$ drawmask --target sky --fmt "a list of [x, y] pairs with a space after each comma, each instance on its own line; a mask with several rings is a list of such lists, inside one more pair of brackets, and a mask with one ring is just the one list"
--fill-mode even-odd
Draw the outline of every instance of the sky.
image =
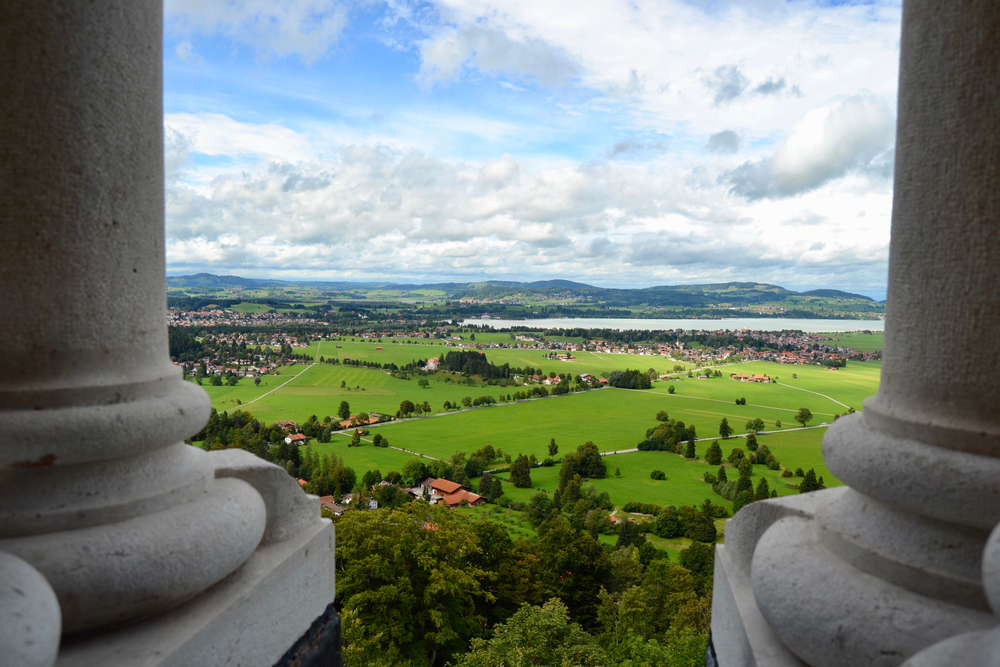
[[899, 1], [763, 0], [503, 0], [387, 0], [165, 0], [164, 107], [167, 267], [170, 276], [201, 272], [284, 279], [414, 282], [569, 279], [600, 286], [631, 287], [737, 281], [771, 283], [798, 290], [830, 287], [885, 298], [892, 195], [900, 15]]

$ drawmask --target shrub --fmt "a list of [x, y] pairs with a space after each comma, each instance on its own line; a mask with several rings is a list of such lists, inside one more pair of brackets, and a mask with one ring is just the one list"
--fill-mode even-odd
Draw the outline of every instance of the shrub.
[[642, 503], [634, 501], [628, 501], [622, 508], [623, 512], [630, 513], [658, 515], [663, 508], [660, 505], [652, 503]]
[[666, 476], [664, 472], [659, 470], [655, 470], [650, 473], [650, 478], [654, 480], [665, 480]]

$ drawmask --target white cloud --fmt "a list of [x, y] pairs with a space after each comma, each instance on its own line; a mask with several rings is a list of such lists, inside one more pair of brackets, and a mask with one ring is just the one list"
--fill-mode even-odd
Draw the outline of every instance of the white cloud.
[[309, 159], [314, 156], [314, 148], [307, 137], [276, 123], [255, 124], [237, 121], [226, 115], [215, 113], [167, 113], [164, 120], [168, 135], [184, 137], [173, 141], [183, 141], [187, 151], [212, 156], [251, 157], [270, 157], [293, 161]]
[[435, 11], [408, 17], [430, 37], [418, 43], [422, 61], [419, 76], [425, 84], [478, 76], [533, 79], [552, 86], [565, 100], [584, 90], [604, 95], [586, 103], [592, 111], [603, 111], [616, 123], [624, 114], [627, 126], [669, 135], [697, 135], [701, 144], [721, 128], [733, 128], [750, 143], [771, 142], [787, 134], [796, 120], [833, 97], [850, 97], [865, 89], [891, 107], [896, 97], [900, 5], [896, 0], [834, 5], [816, 0], [696, 3], [678, 0], [436, 0]]
[[527, 36], [518, 39], [512, 38], [503, 30], [484, 28], [474, 24], [459, 28], [445, 27], [437, 31], [433, 38], [422, 43], [420, 49], [422, 60], [418, 80], [426, 84], [431, 84], [459, 77], [464, 68], [469, 67], [491, 75], [501, 75], [533, 78], [546, 86], [560, 86], [568, 84], [578, 73], [578, 66], [568, 55], [539, 37]]
[[[325, 55], [337, 40], [346, 23], [347, 13], [344, 3], [331, 0], [284, 0], [280, 2], [269, 0], [167, 0], [165, 7], [168, 25], [181, 34], [200, 33], [220, 33], [237, 43], [250, 47], [260, 57], [265, 59], [297, 56], [305, 62], [310, 63]], [[182, 49], [176, 54], [183, 60], [182, 54], [186, 49]]]
[[182, 61], [197, 65], [201, 65], [204, 61], [195, 51], [190, 41], [184, 40], [176, 45], [174, 52], [176, 58]]
[[[848, 176], [839, 188], [819, 187], [809, 203], [791, 199], [750, 202], [732, 195], [709, 174], [700, 188], [690, 188], [688, 172], [668, 164], [611, 162], [537, 169], [509, 155], [479, 164], [446, 160], [419, 153], [359, 145], [340, 148], [333, 159], [263, 159], [234, 168], [187, 166], [186, 182], [167, 182], [168, 264], [172, 271], [199, 270], [278, 273], [331, 278], [527, 278], [569, 277], [601, 284], [648, 284], [748, 278], [795, 284], [850, 272], [852, 284], [836, 281], [841, 288], [862, 287], [884, 281], [888, 212], [887, 197], [865, 193], [861, 176]], [[169, 130], [170, 160], [180, 160], [187, 151], [210, 150], [214, 143]], [[818, 206], [826, 217], [812, 225], [799, 224]], [[873, 223], [886, 231], [871, 234]]]
[[747, 162], [724, 175], [723, 180], [732, 185], [733, 192], [751, 199], [793, 196], [819, 187], [830, 180], [839, 178], [850, 172], [873, 169], [877, 175], [886, 175], [885, 162], [890, 159], [894, 122], [889, 110], [881, 102], [869, 95], [860, 95], [825, 105], [809, 111], [795, 126], [792, 132], [773, 155], [756, 162]]
[[[393, 49], [393, 64], [416, 54], [408, 69], [387, 70], [385, 75], [416, 82], [400, 101], [345, 114], [335, 84], [317, 77], [300, 108], [252, 124], [253, 97], [240, 99], [237, 113], [168, 114], [166, 122], [170, 268], [207, 268], [334, 277], [564, 277], [609, 284], [641, 284], [746, 279], [852, 288], [885, 284], [900, 9], [896, 0], [851, 5], [808, 0], [697, 3], [686, 0], [390, 0], [385, 15], [362, 35]], [[349, 1], [294, 0], [276, 4], [262, 0], [227, 0], [217, 3], [167, 0], [168, 29], [176, 34], [175, 57], [190, 62], [211, 52], [192, 35], [221, 36], [264, 60], [294, 56], [308, 63], [328, 55], [341, 38]]]

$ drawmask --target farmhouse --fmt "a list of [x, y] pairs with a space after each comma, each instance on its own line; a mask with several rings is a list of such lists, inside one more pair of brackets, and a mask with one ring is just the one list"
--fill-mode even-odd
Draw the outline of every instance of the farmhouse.
[[460, 490], [444, 497], [443, 501], [449, 508], [459, 507], [464, 500], [468, 506], [478, 506], [485, 503], [485, 498], [470, 491]]
[[321, 507], [330, 511], [336, 516], [340, 516], [345, 510], [345, 508], [334, 502], [334, 496], [330, 495], [320, 497], [320, 503]]
[[470, 505], [474, 506], [484, 503], [485, 499], [474, 493], [466, 486], [441, 478], [427, 478], [418, 485], [422, 495], [427, 494], [430, 504], [435, 505], [443, 502], [449, 507], [457, 507], [463, 500]]
[[305, 445], [307, 440], [306, 436], [300, 433], [296, 433], [288, 436], [285, 439], [286, 444]]

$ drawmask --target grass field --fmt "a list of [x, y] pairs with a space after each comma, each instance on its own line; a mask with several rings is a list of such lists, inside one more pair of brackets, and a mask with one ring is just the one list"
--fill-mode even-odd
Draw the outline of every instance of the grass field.
[[[714, 493], [710, 485], [703, 481], [704, 473], [717, 471], [717, 467], [709, 466], [702, 461], [688, 461], [676, 454], [667, 452], [632, 452], [605, 456], [603, 461], [607, 467], [607, 477], [588, 481], [600, 492], [607, 491], [613, 503], [618, 506], [633, 501], [663, 505], [699, 505], [708, 497], [714, 504], [732, 505]], [[781, 478], [778, 472], [767, 470], [764, 466], [754, 465], [753, 477], [755, 487], [761, 477], [767, 478], [769, 487], [777, 490], [779, 496], [798, 492], [786, 486], [786, 482], [798, 482], [800, 478]], [[552, 493], [558, 486], [559, 466], [533, 468], [531, 474], [532, 486]], [[667, 479], [660, 481], [650, 479], [650, 473], [654, 470], [664, 471]], [[517, 488], [517, 495], [529, 498], [536, 492]], [[509, 480], [505, 473], [498, 476], [505, 481], [504, 492], [508, 493]], [[727, 473], [734, 481], [739, 474], [731, 467]], [[620, 470], [621, 477], [615, 475], [615, 470]], [[832, 486], [831, 480], [827, 478], [828, 486]], [[515, 499], [524, 501], [520, 496]]]
[[[551, 371], [561, 375], [568, 372], [577, 375], [585, 372], [597, 375], [604, 372], [634, 368], [645, 370], [652, 367], [661, 373], [666, 373], [679, 363], [687, 368], [692, 366], [666, 357], [576, 352], [577, 360], [572, 362], [546, 359], [547, 349], [486, 348], [478, 351], [485, 353], [488, 359], [498, 366], [507, 363], [516, 368], [532, 367], [536, 369], [541, 368], [546, 374]], [[306, 348], [296, 348], [296, 353], [309, 355], [317, 360], [321, 357], [342, 359], [348, 357], [353, 360], [392, 363], [402, 366], [415, 360], [441, 356], [451, 349], [441, 340], [416, 338], [394, 339], [385, 338], [380, 343], [375, 339], [348, 339], [341, 341], [314, 341]], [[512, 343], [509, 334], [477, 333], [475, 344], [494, 342], [508, 344]], [[462, 345], [473, 344], [467, 333], [463, 333]], [[569, 337], [557, 340], [573, 341]]]
[[851, 348], [863, 352], [875, 352], [883, 350], [883, 346], [884, 336], [883, 332], [871, 332], [857, 331], [859, 332], [839, 333], [826, 333], [821, 335], [832, 337], [837, 342], [829, 344]]
[[[672, 384], [676, 394], [667, 398], [688, 397], [707, 398], [735, 403], [736, 398], [747, 398], [747, 405], [742, 407], [765, 406], [796, 411], [802, 407], [807, 407], [817, 416], [826, 417], [845, 412], [848, 406], [860, 411], [864, 399], [877, 391], [881, 367], [879, 362], [852, 362], [847, 367], [832, 371], [820, 366], [802, 365], [781, 365], [763, 362], [748, 362], [719, 368], [724, 377], [704, 380], [683, 377], [675, 380], [662, 380], [654, 383], [652, 391], [666, 393]], [[778, 381], [770, 383], [736, 382], [729, 377], [734, 374], [766, 374]], [[784, 418], [776, 412], [771, 420]], [[754, 415], [770, 421], [766, 415]], [[742, 415], [753, 410], [741, 410]]]
[[[877, 393], [880, 363], [852, 363], [834, 372], [818, 366], [785, 366], [758, 361], [721, 367], [724, 377], [705, 380], [685, 378], [654, 382], [652, 390], [632, 391], [611, 388], [431, 416], [381, 425], [373, 428], [389, 439], [391, 445], [445, 460], [458, 450], [470, 453], [489, 443], [509, 454], [533, 454], [540, 460], [546, 459], [550, 437], [561, 447], [557, 459], [590, 439], [602, 452], [633, 448], [656, 423], [655, 413], [665, 409], [672, 418], [696, 425], [700, 439], [716, 437], [723, 416], [739, 434], [749, 419], [761, 417], [769, 430], [781, 419], [783, 430], [758, 436], [786, 468], [814, 468], [830, 487], [839, 484], [822, 462], [821, 441], [826, 429], [786, 430], [798, 426], [792, 419], [800, 407], [808, 407], [815, 416], [811, 426], [830, 421], [849, 406], [861, 410], [863, 399]], [[416, 379], [401, 380], [378, 370], [326, 364], [300, 364], [282, 368], [278, 375], [264, 376], [259, 387], [248, 379], [233, 387], [204, 386], [217, 410], [245, 409], [264, 422], [286, 419], [302, 422], [310, 415], [335, 415], [341, 400], [348, 400], [353, 412], [396, 413], [401, 400], [426, 401], [440, 411], [444, 402], [487, 394], [512, 393], [516, 388], [459, 385], [441, 373], [428, 377], [429, 388], [419, 388]], [[630, 452], [606, 456], [607, 478], [591, 481], [598, 490], [607, 490], [616, 506], [631, 501], [693, 506], [710, 497], [714, 503], [728, 504], [701, 480], [706, 471], [716, 471], [700, 461], [689, 461], [667, 452]], [[546, 360], [540, 350], [486, 350], [488, 357], [496, 363], [596, 373], [625, 367], [671, 370], [675, 361], [662, 358], [579, 353], [581, 361], [571, 364]], [[341, 356], [405, 363], [412, 359], [439, 356], [444, 350], [440, 342], [418, 339], [413, 343], [324, 342], [310, 346], [313, 356], [325, 356], [331, 347]], [[361, 476], [367, 469], [400, 470], [413, 454], [374, 446], [347, 447], [348, 437], [338, 433], [330, 443], [313, 443], [316, 452], [337, 454]], [[779, 473], [754, 465], [754, 482], [764, 475], [779, 495], [795, 493], [785, 482], [799, 483], [800, 478], [780, 478]], [[532, 469], [533, 486], [552, 492], [557, 486], [558, 466]], [[513, 536], [531, 536], [535, 531], [514, 513], [501, 513]], [[767, 385], [731, 381], [729, 373], [766, 374], [778, 380]], [[507, 496], [526, 503], [537, 490], [514, 488], [502, 474]], [[725, 455], [745, 442], [740, 437], [719, 442]], [[665, 471], [667, 480], [653, 481], [648, 475], [654, 469]], [[697, 456], [703, 457], [710, 440], [696, 443]], [[657, 544], [675, 553], [686, 544]], [[489, 508], [465, 510], [486, 515]], [[747, 405], [736, 405], [735, 398], [747, 398]]]

